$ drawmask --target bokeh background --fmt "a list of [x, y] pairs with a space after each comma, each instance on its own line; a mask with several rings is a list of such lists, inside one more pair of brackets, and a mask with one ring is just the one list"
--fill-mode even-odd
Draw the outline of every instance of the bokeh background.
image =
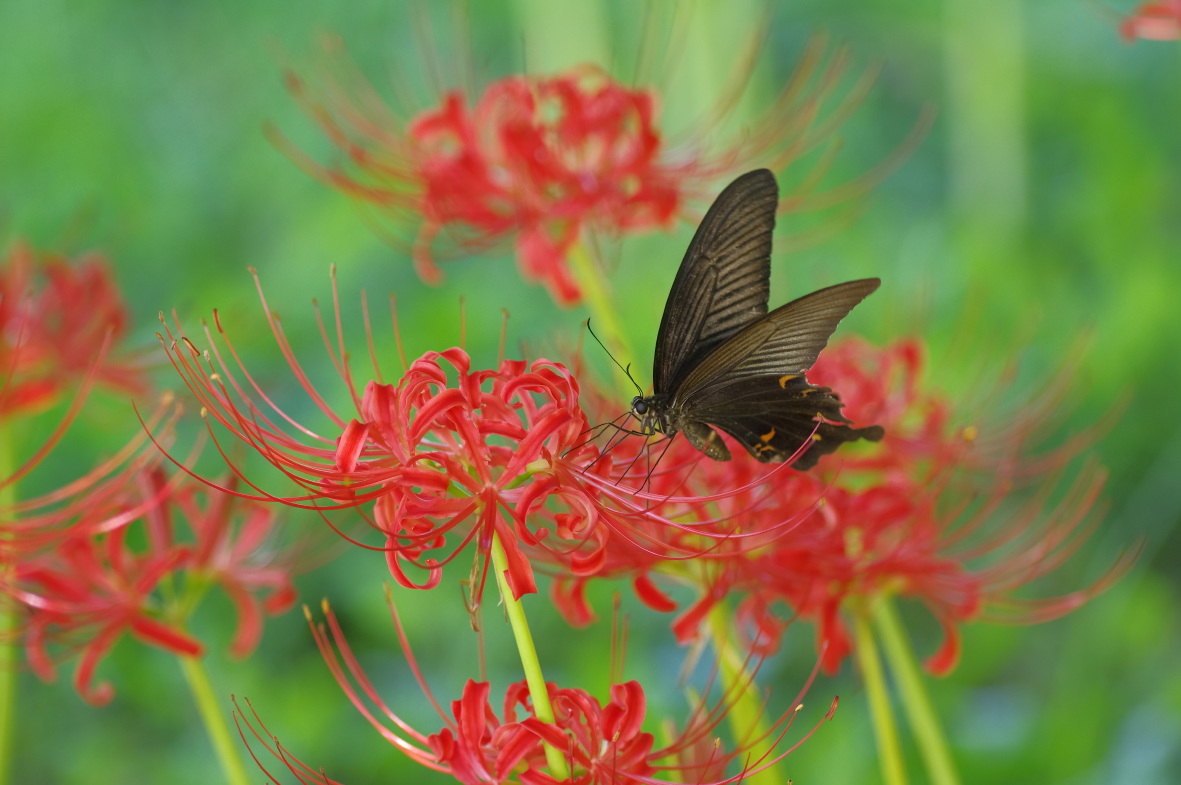
[[[215, 309], [264, 382], [297, 414], [303, 410], [264, 324], [246, 267], [257, 267], [271, 303], [328, 395], [340, 395], [319, 345], [310, 300], [329, 300], [329, 265], [336, 264], [346, 310], [364, 288], [376, 304], [395, 291], [410, 355], [456, 344], [462, 296], [469, 350], [483, 365], [494, 363], [502, 308], [509, 310], [508, 345], [557, 357], [577, 342], [584, 311], [557, 308], [541, 288], [520, 283], [507, 257], [482, 257], [448, 263], [443, 287], [422, 285], [402, 252], [382, 242], [353, 204], [308, 176], [266, 138], [271, 126], [323, 161], [331, 148], [283, 87], [284, 67], [313, 71], [323, 34], [338, 34], [378, 90], [406, 91], [425, 107], [472, 72], [478, 83], [521, 70], [539, 73], [591, 60], [629, 81], [642, 50], [678, 35], [679, 60], [651, 68], [669, 127], [681, 129], [726, 88], [737, 51], [764, 34], [764, 51], [726, 128], [737, 129], [782, 87], [805, 44], [817, 33], [851, 49], [859, 68], [881, 68], [874, 89], [839, 133], [846, 143], [829, 181], [839, 185], [891, 157], [925, 111], [936, 112], [930, 131], [870, 196], [819, 221], [838, 228], [824, 242], [775, 258], [772, 303], [839, 281], [880, 275], [884, 287], [841, 328], [882, 341], [918, 331], [931, 344], [931, 382], [979, 404], [971, 386], [1016, 363], [1010, 406], [1081, 355], [1063, 414], [1063, 433], [1107, 422], [1092, 450], [1110, 469], [1105, 523], [1070, 566], [1034, 588], [1051, 595], [1095, 579], [1121, 548], [1144, 543], [1139, 565], [1115, 589], [1063, 620], [1031, 628], [971, 626], [959, 670], [931, 687], [967, 783], [1163, 783], [1181, 782], [1181, 539], [1181, 368], [1176, 299], [1181, 277], [1181, 43], [1121, 41], [1116, 28], [1131, 4], [1051, 0], [859, 0], [680, 4], [679, 14], [626, 2], [423, 4], [417, 17], [401, 3], [359, 0], [345, 4], [8, 0], [0, 5], [0, 240], [24, 237], [40, 249], [108, 254], [133, 311], [137, 346], [154, 347], [157, 311], [175, 308], [190, 329]], [[103, 668], [119, 696], [102, 710], [85, 705], [68, 685], [23, 680], [16, 783], [208, 783], [219, 773], [172, 657], [124, 642]], [[246, 662], [229, 661], [215, 644], [208, 664], [223, 692], [249, 697], [277, 736], [307, 762], [348, 783], [445, 781], [408, 766], [344, 700], [315, 650], [300, 613], [269, 621], [263, 647]], [[388, 701], [435, 728], [402, 661], [382, 604], [382, 560], [351, 552], [299, 580], [305, 602], [329, 596]], [[874, 783], [878, 774], [860, 684], [848, 665], [838, 678], [819, 680], [809, 698], [818, 706], [841, 694], [838, 717], [789, 759], [795, 783]], [[665, 294], [693, 226], [616, 244], [608, 254], [637, 357], [624, 359], [645, 370]], [[451, 700], [474, 669], [473, 642], [456, 588], [450, 603], [415, 597], [400, 600], [418, 653], [441, 700]], [[553, 679], [571, 673], [602, 689], [610, 650], [605, 625], [575, 635], [534, 620]], [[652, 617], [636, 611], [628, 676], [659, 679], [683, 657]], [[123, 406], [107, 405], [100, 434], [53, 464], [73, 472], [112, 434], [136, 427]], [[794, 662], [781, 665], [784, 694], [794, 693], [811, 663], [807, 635]], [[228, 642], [224, 607], [213, 604], [194, 623], [210, 640]], [[490, 634], [492, 678], [513, 679], [513, 658]], [[934, 648], [937, 633], [919, 613], [912, 621], [920, 652]], [[780, 250], [817, 218], [781, 219]], [[292, 530], [317, 523], [292, 515]]]

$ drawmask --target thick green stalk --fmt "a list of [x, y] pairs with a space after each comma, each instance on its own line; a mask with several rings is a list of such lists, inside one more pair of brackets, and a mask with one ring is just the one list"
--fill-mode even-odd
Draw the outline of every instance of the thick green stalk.
[[603, 2], [556, 3], [549, 0], [515, 0], [513, 7], [518, 25], [524, 34], [525, 56], [525, 70], [531, 74], [546, 75], [589, 63], [607, 65], [611, 49], [609, 23]]
[[238, 739], [232, 734], [226, 721], [226, 713], [215, 694], [200, 657], [178, 657], [183, 672], [216, 754], [226, 781], [229, 785], [251, 785], [252, 781], [247, 775], [239, 752]]
[[6, 594], [0, 594], [0, 645], [0, 785], [6, 785], [9, 781], [12, 765], [14, 722], [17, 698], [18, 678], [22, 665], [21, 650], [17, 637], [19, 618], [15, 600]]
[[[721, 683], [724, 693], [730, 701], [727, 719], [737, 745], [751, 744], [758, 739], [767, 739], [768, 743], [773, 739], [766, 724], [766, 717], [757, 686], [747, 668], [745, 658], [729, 639], [731, 630], [729, 609], [720, 603], [710, 611], [708, 628], [718, 654]], [[775, 785], [790, 781], [773, 766], [766, 769], [749, 774], [742, 781], [748, 785]], [[769, 750], [756, 747], [751, 747], [749, 759], [756, 760]]]
[[[15, 600], [5, 593], [0, 593], [0, 785], [8, 782], [11, 769], [13, 722], [17, 697], [17, 686], [21, 663], [21, 653], [16, 634], [19, 622]], [[11, 434], [0, 425], [0, 481], [7, 480], [12, 474]], [[0, 487], [0, 521], [6, 524], [15, 519], [14, 505], [16, 501], [15, 487], [11, 483]], [[0, 549], [8, 549], [11, 531], [0, 531]], [[2, 568], [6, 573], [12, 571], [6, 554], [0, 553]], [[0, 577], [7, 580], [8, 574]]]
[[[942, 12], [945, 53], [946, 100], [942, 104], [940, 123], [947, 133], [949, 201], [951, 209], [976, 239], [990, 249], [1008, 247], [1017, 240], [1028, 215], [1028, 123], [1026, 112], [1030, 102], [1026, 87], [1026, 36], [1024, 32], [1025, 5], [1019, 0], [995, 0], [986, 4], [973, 0], [944, 0]], [[992, 260], [992, 254], [979, 254], [979, 259]]]
[[858, 612], [853, 615], [856, 640], [856, 655], [865, 686], [878, 749], [879, 764], [885, 785], [905, 785], [908, 781], [902, 756], [889, 693], [873, 632], [863, 612]]
[[897, 685], [908, 720], [920, 749], [928, 775], [928, 781], [934, 785], [959, 785], [960, 780], [938, 717], [933, 708], [924, 686], [923, 678], [892, 601], [883, 599], [875, 604], [872, 615], [874, 624], [881, 639], [886, 658]]
[[634, 360], [635, 356], [616, 312], [612, 298], [600, 268], [580, 241], [574, 244], [569, 253], [571, 269], [583, 293], [584, 303], [591, 315], [591, 327], [610, 352], [624, 363]]
[[[507, 557], [498, 535], [493, 533], [491, 554], [495, 576], [518, 649], [532, 701], [535, 716], [543, 722], [554, 724], [555, 720], [544, 677], [521, 601], [514, 598], [505, 574], [508, 567]], [[563, 752], [546, 744], [545, 751], [550, 776], [558, 780], [567, 779], [570, 775]]]

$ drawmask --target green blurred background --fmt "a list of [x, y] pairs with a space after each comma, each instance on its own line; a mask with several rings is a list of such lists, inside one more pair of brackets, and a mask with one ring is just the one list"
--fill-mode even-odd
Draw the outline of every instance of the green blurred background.
[[[321, 33], [338, 33], [378, 89], [407, 88], [426, 106], [437, 93], [420, 52], [429, 41], [446, 76], [471, 66], [481, 82], [520, 70], [542, 73], [590, 59], [628, 80], [639, 51], [675, 28], [684, 49], [676, 68], [653, 71], [672, 128], [718, 96], [741, 45], [765, 29], [765, 49], [731, 125], [740, 130], [752, 110], [777, 94], [808, 38], [819, 32], [851, 48], [860, 67], [883, 66], [875, 88], [840, 133], [846, 142], [830, 183], [847, 181], [890, 156], [927, 106], [936, 109], [936, 122], [919, 147], [860, 206], [858, 218], [819, 246], [777, 257], [772, 302], [855, 276], [880, 275], [884, 287], [846, 326], [880, 341], [919, 331], [932, 344], [932, 382], [972, 398], [969, 386], [1017, 358], [1020, 382], [1050, 378], [1068, 355], [1085, 346], [1064, 430], [1081, 430], [1119, 407], [1122, 413], [1094, 449], [1111, 471], [1106, 523], [1070, 566], [1033, 588], [1048, 596], [1098, 576], [1119, 550], [1142, 538], [1146, 545], [1138, 567], [1109, 593], [1063, 620], [1030, 629], [972, 625], [958, 671], [931, 686], [967, 783], [1173, 783], [1181, 781], [1181, 650], [1177, 525], [1181, 511], [1181, 381], [1175, 299], [1181, 276], [1181, 43], [1122, 42], [1115, 28], [1128, 3], [1112, 8], [1074, 0], [812, 1], [775, 4], [683, 4], [681, 18], [618, 1], [564, 8], [530, 0], [465, 7], [456, 26], [451, 5], [424, 6], [429, 32], [400, 3], [178, 3], [8, 0], [0, 5], [0, 240], [24, 237], [41, 249], [108, 253], [134, 313], [136, 345], [153, 346], [157, 310], [176, 308], [191, 331], [214, 307], [269, 389], [288, 383], [245, 269], [254, 265], [303, 360], [318, 367], [322, 390], [344, 403], [319, 346], [309, 300], [329, 297], [328, 266], [335, 263], [348, 309], [363, 287], [375, 303], [396, 291], [410, 354], [455, 344], [460, 297], [465, 295], [469, 348], [480, 365], [494, 362], [501, 309], [510, 310], [509, 344], [552, 355], [577, 340], [584, 311], [557, 309], [543, 291], [506, 274], [510, 260], [480, 258], [447, 264], [444, 287], [424, 287], [399, 252], [381, 243], [347, 199], [315, 182], [269, 143], [261, 130], [270, 123], [324, 161], [330, 147], [282, 87], [283, 64], [312, 66]], [[56, 686], [24, 679], [16, 779], [20, 783], [208, 783], [220, 777], [171, 657], [124, 642], [102, 670], [119, 691], [114, 704], [94, 710], [73, 694], [66, 669]], [[224, 692], [249, 697], [286, 747], [346, 783], [446, 781], [407, 767], [340, 695], [297, 612], [269, 622], [263, 647], [246, 663], [224, 658], [226, 607], [213, 603], [194, 624], [214, 646], [208, 663]], [[427, 731], [437, 728], [399, 656], [381, 600], [382, 562], [353, 552], [299, 580], [305, 602], [329, 596], [386, 700]], [[860, 683], [850, 667], [813, 687], [813, 708], [842, 695], [837, 720], [790, 757], [795, 783], [872, 783], [878, 776]], [[693, 227], [622, 243], [612, 258], [640, 369], [645, 368], [665, 292]], [[415, 646], [441, 701], [455, 698], [476, 660], [458, 591], [401, 600]], [[609, 648], [605, 626], [575, 635], [536, 620], [551, 679], [576, 676], [602, 692]], [[651, 616], [635, 612], [628, 675], [664, 685], [670, 711], [680, 705], [667, 675], [683, 656]], [[810, 637], [803, 635], [794, 661], [783, 666], [782, 688], [793, 695], [810, 663]], [[494, 628], [489, 643], [493, 679], [513, 680], [513, 655]], [[937, 633], [919, 612], [912, 621], [921, 652], [933, 649]], [[815, 221], [788, 217], [779, 247]], [[297, 392], [277, 392], [295, 413], [309, 411]]]

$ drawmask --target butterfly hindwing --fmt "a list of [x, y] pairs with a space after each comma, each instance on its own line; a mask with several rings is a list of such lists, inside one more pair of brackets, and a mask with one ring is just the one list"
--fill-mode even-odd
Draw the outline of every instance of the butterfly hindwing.
[[785, 375], [737, 378], [712, 386], [709, 395], [701, 397], [692, 409], [680, 409], [681, 425], [687, 430], [699, 430], [699, 424], [707, 423], [728, 433], [744, 446], [751, 455], [763, 462], [788, 460], [805, 442], [812, 441], [811, 445], [793, 464], [794, 468], [805, 470], [812, 467], [822, 455], [832, 452], [844, 443], [861, 439], [878, 440], [885, 434], [879, 426], [857, 429], [847, 426], [848, 421], [841, 412], [842, 403], [830, 389], [809, 384], [802, 375]]
[[778, 187], [772, 174], [763, 168], [736, 178], [717, 198], [698, 228], [682, 262], [669, 294], [657, 339], [654, 366], [654, 388], [657, 393], [674, 391], [689, 371], [730, 337], [767, 314], [772, 238], [778, 201]]

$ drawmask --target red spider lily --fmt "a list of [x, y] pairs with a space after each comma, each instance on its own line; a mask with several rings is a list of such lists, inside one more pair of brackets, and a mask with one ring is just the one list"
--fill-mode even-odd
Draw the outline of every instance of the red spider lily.
[[[45, 552], [23, 555], [10, 568], [3, 590], [29, 610], [22, 634], [33, 671], [47, 681], [54, 679], [57, 644], [63, 643], [82, 652], [75, 674], [75, 687], [83, 698], [96, 706], [110, 702], [115, 692], [108, 682], [93, 683], [100, 661], [125, 634], [181, 656], [200, 656], [204, 645], [184, 629], [184, 619], [210, 584], [221, 585], [239, 609], [238, 630], [231, 651], [240, 657], [248, 654], [259, 639], [262, 613], [280, 613], [295, 601], [288, 567], [265, 546], [275, 522], [271, 510], [207, 489], [168, 483], [157, 469], [139, 475], [137, 498], [125, 500], [125, 509], [134, 521], [96, 533], [82, 528]], [[180, 528], [174, 517], [183, 517], [188, 529]], [[264, 601], [256, 595], [261, 589], [270, 592]]]
[[1181, 40], [1181, 0], [1156, 0], [1158, 1], [1144, 3], [1124, 19], [1120, 26], [1121, 35], [1127, 40], [1141, 39], [1156, 40]]
[[[429, 353], [414, 363], [397, 387], [369, 384], [360, 409], [372, 437], [367, 450], [411, 473], [385, 486], [375, 508], [375, 524], [387, 534], [391, 572], [404, 586], [410, 583], [401, 562], [426, 565], [433, 585], [441, 578], [441, 567], [455, 552], [440, 561], [422, 556], [445, 544], [446, 535], [469, 518], [476, 523], [460, 532], [456, 549], [475, 539], [483, 557], [497, 534], [508, 553], [508, 581], [516, 596], [536, 591], [530, 562], [519, 549], [519, 543], [536, 545], [546, 534], [530, 527], [528, 509], [552, 494], [566, 497], [569, 503], [594, 506], [578, 486], [550, 487], [541, 497], [522, 486], [536, 473], [548, 473], [556, 460], [581, 442], [588, 426], [577, 405], [577, 383], [562, 366], [539, 360], [527, 368], [522, 361], [505, 361], [497, 371], [473, 371], [463, 350], [453, 349], [443, 353]], [[440, 360], [446, 360], [460, 376], [455, 386], [449, 386]]]
[[[251, 498], [315, 509], [325, 516], [346, 508], [378, 532], [382, 544], [369, 546], [385, 551], [392, 575], [404, 587], [437, 587], [444, 567], [467, 545], [475, 542], [478, 558], [472, 581], [473, 603], [480, 600], [494, 535], [507, 551], [509, 584], [516, 597], [536, 590], [531, 556], [574, 573], [599, 573], [616, 548], [628, 544], [646, 562], [694, 556], [730, 539], [740, 543], [784, 523], [760, 518], [749, 527], [738, 513], [749, 512], [745, 504], [682, 524], [677, 518], [702, 500], [686, 495], [685, 474], [701, 457], [694, 451], [674, 452], [650, 478], [652, 491], [636, 491], [647, 471], [635, 452], [620, 449], [605, 457], [589, 440], [590, 427], [579, 403], [579, 384], [568, 368], [550, 361], [505, 361], [495, 370], [473, 370], [465, 351], [430, 352], [413, 363], [397, 385], [384, 383], [376, 366], [373, 380], [360, 389], [345, 361], [338, 305], [336, 351], [325, 333], [325, 342], [355, 406], [353, 415], [343, 415], [330, 408], [301, 369], [274, 315], [267, 311], [273, 332], [301, 387], [330, 420], [330, 437], [294, 422], [255, 383], [224, 332], [218, 328], [224, 348], [203, 359], [187, 339], [161, 338], [172, 362], [207, 414], [299, 485], [301, 493], [279, 497], [253, 484], [238, 470], [239, 477], [256, 491]], [[743, 492], [742, 487], [713, 493], [712, 502]], [[416, 584], [408, 570], [423, 570], [426, 577]]]
[[[1031, 624], [1060, 617], [1106, 589], [1130, 567], [1133, 554], [1120, 555], [1106, 574], [1084, 589], [1059, 597], [1026, 600], [1016, 596], [1018, 589], [1060, 567], [1082, 545], [1098, 520], [1092, 512], [1101, 492], [1105, 472], [1089, 464], [1064, 488], [1065, 467], [1085, 440], [1076, 439], [1047, 454], [1028, 456], [1030, 442], [1059, 401], [1052, 393], [1028, 404], [1024, 416], [998, 428], [953, 428], [950, 401], [922, 385], [923, 354], [917, 341], [902, 341], [882, 350], [857, 340], [835, 343], [813, 369], [817, 382], [840, 389], [853, 419], [883, 423], [887, 434], [881, 444], [861, 446], [811, 473], [775, 472], [761, 477], [742, 462], [713, 463], [682, 480], [685, 498], [700, 501], [668, 515], [681, 521], [716, 515], [747, 520], [767, 514], [768, 519], [745, 530], [765, 534], [723, 541], [691, 562], [646, 560], [617, 545], [602, 570], [563, 577], [555, 586], [557, 605], [571, 621], [586, 622], [592, 615], [584, 600], [585, 584], [593, 578], [637, 571], [636, 594], [654, 609], [669, 611], [680, 607], [650, 579], [655, 572], [698, 587], [699, 597], [682, 611], [672, 626], [682, 641], [698, 637], [702, 619], [721, 601], [738, 600], [739, 625], [753, 631], [750, 647], [762, 653], [773, 651], [790, 619], [815, 622], [825, 668], [833, 672], [851, 651], [852, 642], [843, 617], [879, 596], [899, 595], [920, 600], [944, 627], [945, 643], [927, 663], [932, 672], [947, 673], [958, 662], [960, 625], [977, 619]], [[724, 487], [749, 489], [720, 499], [711, 494]], [[790, 615], [784, 619], [776, 606], [786, 606]]]
[[[635, 681], [614, 685], [606, 705], [582, 690], [546, 685], [556, 718], [552, 725], [535, 717], [525, 683], [509, 686], [499, 715], [491, 700], [490, 685], [469, 680], [448, 715], [426, 687], [396, 614], [391, 610], [403, 650], [424, 693], [445, 724], [439, 732], [427, 735], [413, 729], [382, 700], [353, 654], [331, 609], [324, 604], [328, 625], [311, 625], [324, 658], [350, 701], [390, 744], [424, 767], [448, 774], [464, 785], [519, 783], [526, 785], [603, 785], [621, 783], [656, 785], [666, 782], [734, 783], [783, 759], [815, 731], [815, 727], [788, 750], [745, 761], [739, 774], [725, 777], [724, 769], [748, 756], [750, 749], [769, 739], [764, 737], [733, 752], [722, 752], [714, 732], [728, 710], [724, 702], [710, 709], [699, 701], [682, 731], [666, 747], [656, 748], [653, 735], [642, 730], [647, 708], [644, 688]], [[239, 707], [236, 719], [245, 741], [249, 732], [303, 783], [334, 783], [285, 751], [251, 708], [249, 716]], [[562, 751], [572, 772], [570, 777], [559, 781], [546, 773], [545, 744]], [[794, 710], [781, 717], [772, 731], [776, 743], [783, 738], [799, 709]], [[825, 718], [831, 717], [836, 705], [835, 700]]]
[[[848, 63], [843, 51], [826, 60], [824, 43], [818, 40], [806, 51], [777, 101], [734, 141], [718, 150], [716, 125], [729, 115], [741, 94], [724, 96], [693, 138], [673, 147], [664, 142], [655, 90], [622, 86], [603, 70], [589, 65], [551, 76], [512, 76], [494, 81], [475, 97], [452, 91], [412, 119], [386, 106], [367, 82], [343, 57], [333, 57], [317, 87], [289, 73], [288, 86], [347, 160], [335, 166], [322, 166], [280, 139], [281, 145], [313, 175], [384, 214], [423, 220], [411, 250], [420, 276], [431, 283], [440, 280], [433, 247], [444, 232], [466, 250], [513, 241], [524, 278], [544, 283], [558, 302], [570, 306], [583, 296], [569, 268], [571, 251], [589, 232], [616, 235], [669, 227], [678, 216], [689, 217], [703, 194], [712, 194], [719, 176], [759, 165], [782, 169], [826, 142], [859, 103], [873, 78], [862, 79], [842, 100], [835, 97]], [[825, 154], [784, 198], [785, 208], [822, 207], [866, 191], [892, 166], [893, 161], [859, 180], [818, 196], [813, 193], [833, 159]], [[743, 76], [749, 76], [754, 57], [735, 58]]]
[[333, 85], [328, 108], [313, 103], [295, 76], [288, 81], [333, 141], [348, 154], [352, 166], [338, 170], [306, 165], [330, 184], [377, 207], [421, 215], [424, 221], [414, 245], [414, 260], [422, 279], [437, 283], [441, 277], [430, 248], [444, 228], [464, 246], [480, 248], [513, 238], [524, 278], [545, 283], [559, 303], [575, 304], [582, 295], [567, 266], [569, 252], [587, 228], [634, 232], [670, 226], [681, 205], [684, 168], [666, 162], [656, 121], [655, 97], [650, 91], [627, 89], [596, 68], [587, 67], [551, 78], [509, 77], [490, 84], [471, 107], [459, 92], [448, 93], [438, 106], [409, 121], [391, 117], [367, 118], [366, 107], [352, 104], [348, 85]]
[[[509, 556], [509, 582], [517, 596], [536, 590], [529, 561], [520, 551], [519, 541], [535, 544], [546, 532], [529, 529], [526, 509], [553, 494], [590, 508], [591, 501], [577, 499], [578, 488], [550, 488], [540, 498], [523, 487], [535, 473], [545, 473], [562, 454], [582, 441], [588, 426], [577, 407], [577, 383], [561, 366], [540, 360], [531, 365], [509, 360], [496, 370], [472, 371], [467, 355], [460, 349], [428, 354], [414, 362], [398, 386], [370, 382], [356, 399], [358, 419], [347, 421], [325, 408], [340, 429], [340, 437], [307, 445], [275, 428], [248, 397], [240, 408], [232, 401], [226, 379], [237, 392], [244, 392], [228, 367], [213, 375], [184, 350], [168, 344], [170, 357], [208, 413], [303, 487], [305, 494], [281, 499], [262, 492], [257, 498], [317, 509], [322, 512], [374, 503], [365, 519], [381, 534], [391, 572], [401, 585], [430, 589], [441, 581], [442, 568], [473, 540], [484, 563], [477, 585], [482, 587], [493, 536], [498, 534]], [[427, 572], [420, 587], [406, 571], [412, 565]], [[447, 367], [460, 378], [450, 386]]]
[[127, 314], [110, 272], [102, 258], [91, 254], [72, 264], [62, 256], [36, 253], [26, 245], [17, 243], [0, 265], [0, 417], [44, 409], [53, 404], [70, 385], [97, 383], [123, 393], [138, 394], [147, 389], [141, 370], [132, 361], [112, 358], [108, 350], [127, 333]]
[[683, 174], [660, 160], [660, 136], [654, 125], [655, 99], [650, 92], [624, 88], [598, 69], [586, 68], [553, 78], [510, 77], [490, 84], [470, 111], [458, 93], [447, 94], [440, 109], [424, 112], [407, 128], [422, 185], [422, 208], [426, 219], [420, 238], [419, 269], [425, 280], [439, 279], [428, 253], [431, 238], [443, 227], [458, 226], [490, 241], [513, 233], [524, 278], [545, 282], [556, 300], [567, 305], [579, 301], [581, 293], [565, 264], [584, 227], [600, 226], [622, 234], [669, 226], [679, 206], [680, 194], [677, 185]]

